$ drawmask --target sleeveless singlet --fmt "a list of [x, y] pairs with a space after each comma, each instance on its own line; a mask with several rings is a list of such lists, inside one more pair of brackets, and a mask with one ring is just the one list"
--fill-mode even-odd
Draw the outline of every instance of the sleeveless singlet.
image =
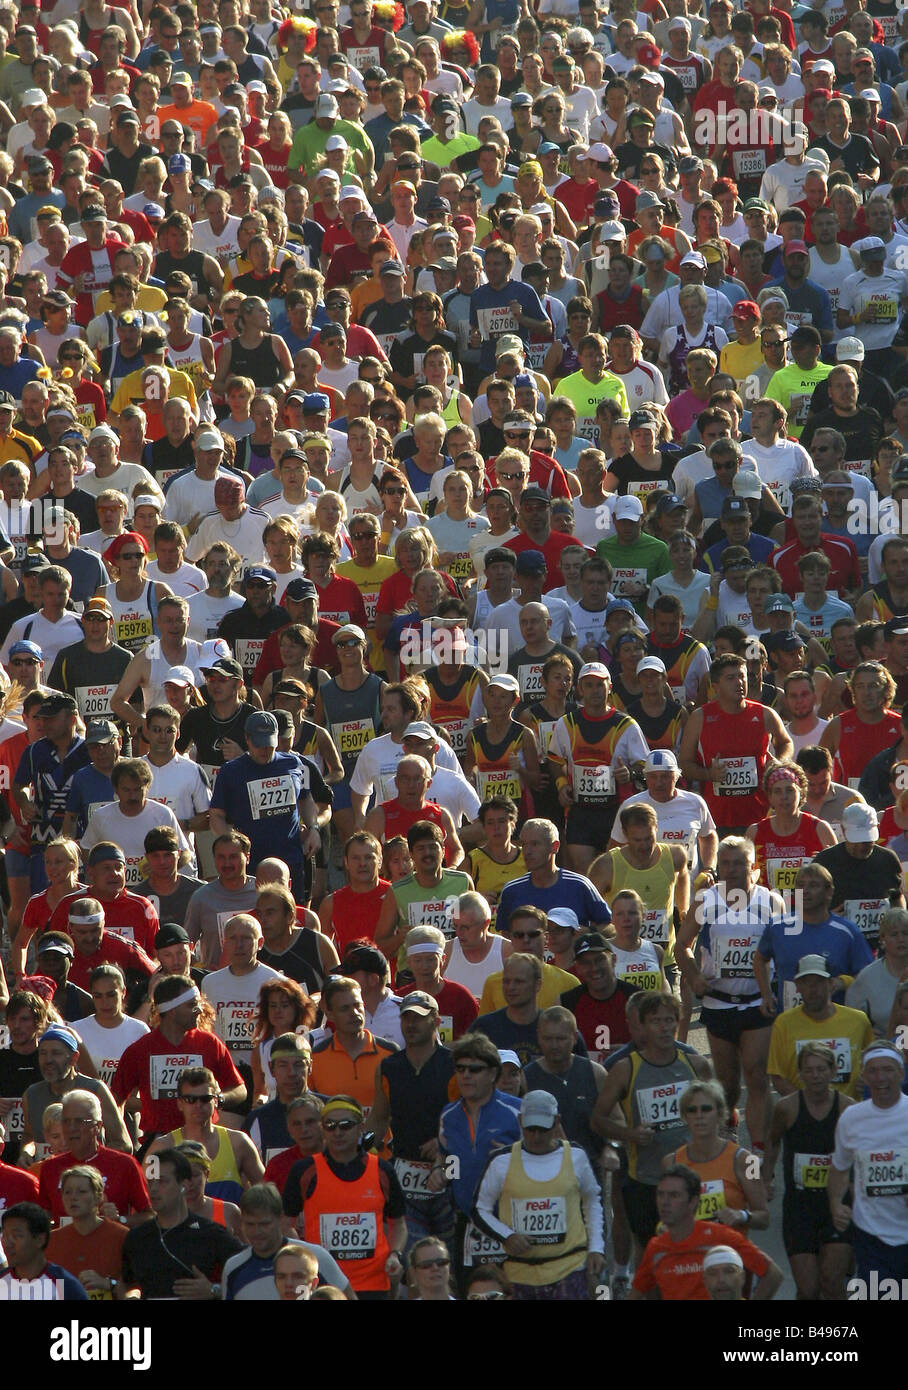
[[351, 777], [358, 756], [369, 741], [379, 733], [381, 727], [380, 706], [381, 679], [371, 672], [355, 691], [342, 690], [333, 677], [320, 687], [325, 725], [340, 753], [346, 777]]
[[900, 605], [895, 602], [887, 580], [882, 580], [870, 590], [872, 597], [872, 606], [876, 620], [884, 622], [894, 617], [904, 615], [905, 605]]
[[875, 755], [891, 747], [900, 737], [902, 730], [901, 716], [890, 709], [877, 724], [869, 724], [860, 720], [853, 709], [846, 709], [840, 716], [840, 739], [833, 772], [834, 781], [845, 782], [852, 790], [857, 788], [862, 774], [868, 763]]
[[661, 715], [650, 715], [644, 710], [639, 697], [630, 701], [626, 706], [626, 713], [638, 724], [645, 740], [651, 750], [662, 749], [676, 751], [683, 727], [682, 717], [683, 709], [680, 703], [675, 700], [667, 700]]
[[146, 710], [166, 700], [163, 683], [164, 678], [175, 664], [185, 666], [198, 676], [197, 655], [191, 642], [187, 640], [187, 649], [185, 657], [180, 661], [171, 663], [162, 655], [160, 639], [154, 637], [148, 649], [150, 671], [148, 687], [143, 690]]
[[696, 1214], [696, 1220], [708, 1221], [714, 1218], [719, 1210], [726, 1207], [738, 1210], [746, 1208], [746, 1200], [735, 1170], [735, 1159], [740, 1147], [729, 1139], [720, 1154], [715, 1158], [706, 1162], [694, 1163], [688, 1155], [687, 1145], [681, 1146], [673, 1155], [675, 1163], [685, 1165], [693, 1169], [701, 1179], [701, 1194]]
[[777, 915], [768, 889], [758, 886], [752, 890], [745, 911], [729, 906], [717, 887], [710, 888], [704, 893], [700, 909], [702, 926], [699, 938], [702, 974], [711, 982], [709, 994], [703, 1000], [703, 1010], [707, 1014], [712, 1010], [746, 1009], [758, 1005], [761, 992], [754, 976], [753, 959], [757, 946], [769, 922]]
[[[217, 1200], [238, 1204], [242, 1195], [243, 1187], [228, 1130], [220, 1125], [215, 1125], [214, 1131], [218, 1138], [218, 1150], [212, 1161], [205, 1187], [205, 1195]], [[174, 1145], [184, 1142], [185, 1131], [181, 1128], [171, 1132], [169, 1137]]]
[[246, 348], [238, 338], [232, 340], [230, 370], [232, 375], [250, 376], [259, 389], [276, 385], [283, 375], [283, 371], [274, 353], [271, 340], [274, 335], [266, 334], [264, 339], [256, 348]]
[[510, 796], [519, 805], [523, 796], [523, 787], [519, 774], [510, 767], [510, 758], [514, 753], [521, 754], [524, 726], [512, 719], [510, 728], [503, 739], [493, 745], [488, 738], [488, 727], [485, 723], [477, 726], [468, 734], [467, 745], [472, 753], [475, 765], [473, 774], [479, 796], [483, 802], [496, 795]]
[[398, 836], [405, 837], [410, 828], [419, 821], [430, 821], [445, 830], [441, 807], [436, 803], [427, 800], [419, 810], [408, 810], [400, 805], [399, 798], [395, 798], [381, 804], [385, 814], [385, 825], [384, 838], [386, 842]]
[[617, 847], [609, 852], [612, 865], [612, 884], [606, 899], [611, 904], [619, 891], [631, 889], [638, 893], [644, 904], [644, 919], [641, 929], [641, 939], [660, 945], [665, 953], [665, 960], [670, 963], [674, 941], [674, 927], [673, 923], [675, 874], [671, 845], [658, 844], [659, 858], [653, 866], [645, 869], [638, 869], [628, 863], [621, 849]]
[[311, 1244], [319, 1245], [334, 1257], [356, 1291], [386, 1291], [390, 1284], [384, 1268], [391, 1253], [384, 1227], [385, 1198], [380, 1179], [379, 1159], [373, 1154], [367, 1155], [363, 1176], [350, 1183], [337, 1177], [326, 1158], [319, 1154], [312, 1159], [316, 1172], [316, 1187], [304, 1204], [304, 1239]]
[[564, 334], [558, 339], [563, 349], [562, 361], [558, 371], [558, 376], [565, 376], [580, 370], [580, 364], [577, 352], [570, 340], [568, 334]]
[[798, 1092], [798, 1112], [795, 1122], [782, 1136], [782, 1156], [785, 1188], [783, 1204], [797, 1207], [806, 1201], [826, 1208], [826, 1191], [832, 1156], [835, 1146], [835, 1130], [841, 1111], [840, 1092], [833, 1092], [833, 1103], [827, 1116], [820, 1121], [812, 1117], [806, 1106], [803, 1092]]
[[567, 1075], [555, 1075], [543, 1069], [538, 1060], [531, 1062], [524, 1071], [527, 1090], [545, 1090], [558, 1100], [560, 1118], [566, 1135], [584, 1149], [596, 1169], [603, 1142], [591, 1129], [590, 1118], [598, 1095], [593, 1064], [588, 1058], [573, 1056]]
[[365, 893], [355, 893], [349, 883], [334, 891], [332, 907], [332, 922], [338, 952], [342, 959], [348, 943], [363, 938], [374, 939], [375, 930], [381, 906], [390, 883], [380, 877], [377, 887]]
[[768, 759], [769, 736], [764, 727], [764, 707], [755, 701], [745, 700], [745, 710], [731, 714], [722, 710], [717, 701], [711, 700], [703, 707], [704, 717], [697, 752], [697, 761], [708, 768], [716, 757], [723, 759], [727, 765], [723, 783], [703, 782], [700, 792], [711, 812], [718, 828], [741, 827], [762, 819], [766, 815], [767, 801], [762, 789], [762, 780]]
[[[669, 354], [669, 383], [668, 390], [670, 398], [680, 395], [690, 387], [686, 367], [687, 356], [694, 345], [689, 343], [683, 326], [676, 325], [677, 336], [675, 345]], [[705, 335], [696, 346], [711, 349], [719, 357], [715, 336], [715, 326], [707, 323]]]
[[357, 512], [368, 510], [377, 505], [381, 506], [380, 485], [380, 477], [378, 473], [374, 474], [370, 485], [364, 490], [356, 489], [353, 485], [350, 476], [350, 465], [346, 466], [342, 472], [340, 485], [338, 491], [344, 498], [350, 515]]
[[587, 1234], [583, 1219], [579, 1187], [571, 1159], [571, 1145], [565, 1140], [562, 1144], [562, 1165], [556, 1177], [546, 1182], [533, 1181], [526, 1173], [522, 1160], [523, 1147], [520, 1140], [511, 1147], [511, 1157], [498, 1201], [498, 1210], [504, 1220], [513, 1224], [515, 1231], [530, 1237], [531, 1251], [520, 1259], [508, 1258], [505, 1263], [506, 1272], [517, 1282], [537, 1286], [557, 1283], [584, 1266], [587, 1247]]
[[259, 961], [284, 974], [298, 983], [311, 995], [320, 992], [323, 988], [327, 973], [321, 961], [318, 950], [318, 938], [320, 934], [313, 929], [303, 927], [283, 953], [273, 953], [264, 948], [260, 949], [258, 957]]
[[448, 964], [445, 970], [445, 979], [462, 985], [472, 993], [477, 1000], [481, 998], [485, 982], [489, 975], [499, 972], [503, 969], [502, 950], [504, 938], [496, 934], [490, 937], [491, 949], [482, 962], [474, 963], [467, 960], [463, 952], [459, 939], [455, 938]]
[[655, 1131], [652, 1141], [644, 1146], [628, 1145], [628, 1175], [637, 1182], [655, 1187], [661, 1179], [663, 1158], [674, 1151], [687, 1130], [680, 1114], [680, 1099], [696, 1076], [688, 1056], [676, 1049], [674, 1061], [660, 1065], [649, 1062], [636, 1049], [630, 1054], [631, 1076], [627, 1095], [620, 1103], [630, 1128], [645, 1124]]
[[137, 599], [123, 600], [117, 597], [115, 582], [103, 587], [102, 595], [110, 605], [114, 615], [115, 628], [114, 641], [132, 654], [143, 650], [155, 635], [157, 626], [157, 599], [153, 581], [146, 579], [141, 593]]
[[757, 823], [754, 840], [756, 851], [756, 866], [759, 870], [760, 882], [770, 889], [780, 893], [794, 892], [797, 873], [802, 864], [812, 859], [822, 848], [817, 831], [819, 819], [803, 811], [797, 829], [784, 837], [773, 830], [770, 816]]
[[615, 956], [615, 973], [617, 978], [638, 989], [659, 991], [662, 987], [662, 979], [658, 957], [652, 941], [642, 937], [636, 950], [626, 950], [618, 948], [612, 940], [611, 946]]

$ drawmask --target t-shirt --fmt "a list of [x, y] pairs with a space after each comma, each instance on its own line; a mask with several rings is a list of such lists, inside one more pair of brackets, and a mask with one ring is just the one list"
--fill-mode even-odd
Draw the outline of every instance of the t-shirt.
[[214, 1034], [197, 1029], [188, 1030], [177, 1047], [170, 1043], [158, 1027], [127, 1048], [120, 1060], [111, 1089], [120, 1104], [138, 1087], [140, 1097], [142, 1129], [144, 1138], [182, 1127], [182, 1118], [176, 1098], [179, 1075], [188, 1066], [206, 1066], [212, 1071], [222, 1092], [229, 1092], [244, 1083], [225, 1046]]
[[252, 972], [237, 976], [228, 968], [215, 971], [207, 975], [202, 986], [202, 992], [215, 1008], [215, 1031], [228, 1048], [235, 1062], [251, 1063], [252, 1050], [251, 1040], [255, 1027], [259, 994], [262, 987], [272, 980], [282, 978], [279, 972], [266, 965], [259, 963]]
[[262, 859], [277, 854], [292, 866], [303, 862], [298, 804], [309, 792], [309, 777], [302, 760], [294, 754], [276, 752], [268, 764], [256, 763], [248, 753], [223, 765], [217, 776], [212, 795], [212, 808], [223, 812], [229, 823], [248, 835], [252, 843], [250, 867], [254, 869]]
[[173, 1282], [191, 1276], [192, 1267], [197, 1267], [210, 1280], [215, 1281], [229, 1258], [243, 1250], [243, 1244], [223, 1226], [190, 1213], [186, 1220], [162, 1233], [157, 1221], [146, 1222], [130, 1230], [123, 1248], [123, 1276], [126, 1283], [141, 1288], [143, 1299], [173, 1299]]
[[60, 1185], [64, 1173], [70, 1168], [83, 1162], [100, 1172], [104, 1180], [106, 1201], [112, 1202], [121, 1216], [134, 1212], [147, 1212], [151, 1205], [143, 1171], [137, 1160], [130, 1155], [101, 1146], [90, 1160], [78, 1160], [69, 1152], [46, 1159], [41, 1165], [39, 1181], [39, 1201], [58, 1223], [65, 1212]]
[[702, 1278], [702, 1260], [711, 1246], [729, 1245], [741, 1256], [745, 1269], [760, 1278], [768, 1271], [769, 1263], [765, 1255], [738, 1231], [727, 1225], [696, 1221], [689, 1237], [676, 1242], [667, 1231], [652, 1238], [647, 1245], [633, 1281], [633, 1287], [643, 1295], [657, 1289], [663, 1301], [708, 1301], [709, 1297]]
[[126, 1047], [149, 1032], [148, 1026], [141, 1020], [124, 1015], [120, 1023], [113, 1028], [102, 1027], [94, 1016], [78, 1020], [75, 1029], [87, 1049], [100, 1078], [106, 1085], [110, 1086], [120, 1058]]
[[858, 1228], [875, 1236], [888, 1246], [904, 1246], [908, 1240], [908, 1098], [901, 1094], [895, 1105], [888, 1108], [878, 1107], [869, 1099], [844, 1110], [838, 1122], [832, 1163], [837, 1170], [846, 1171], [854, 1165], [853, 1218]]
[[[478, 1007], [475, 998], [471, 992], [462, 985], [450, 980], [444, 982], [435, 996], [439, 1011], [438, 1038], [444, 1044], [449, 1045], [464, 1034], [477, 1017]], [[397, 991], [400, 996], [405, 998], [417, 986], [409, 985]]]
[[828, 1019], [816, 1020], [809, 1017], [800, 1005], [777, 1016], [773, 1025], [766, 1069], [769, 1074], [781, 1076], [796, 1086], [799, 1082], [797, 1059], [803, 1045], [809, 1041], [821, 1041], [832, 1047], [836, 1061], [836, 1078], [832, 1086], [854, 1098], [860, 1091], [860, 1062], [863, 1051], [873, 1040], [873, 1030], [867, 1017], [863, 1012], [840, 1005], [832, 1005], [833, 1013]]

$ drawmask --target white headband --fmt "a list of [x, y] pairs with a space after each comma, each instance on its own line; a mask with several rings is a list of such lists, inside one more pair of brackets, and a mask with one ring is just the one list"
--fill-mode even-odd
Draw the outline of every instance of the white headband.
[[70, 913], [68, 918], [69, 922], [78, 924], [91, 925], [99, 924], [103, 923], [104, 919], [103, 913], [97, 913], [81, 915]]
[[896, 1061], [901, 1066], [905, 1066], [905, 1055], [893, 1044], [883, 1041], [868, 1048], [863, 1057], [862, 1066], [879, 1057]]
[[432, 954], [441, 955], [444, 951], [443, 947], [431, 942], [422, 942], [406, 947], [406, 955], [425, 954]]
[[156, 1005], [159, 1014], [171, 1011], [180, 1005], [187, 1002], [199, 1000], [201, 996], [197, 987], [194, 984], [191, 989], [185, 991], [173, 999]]

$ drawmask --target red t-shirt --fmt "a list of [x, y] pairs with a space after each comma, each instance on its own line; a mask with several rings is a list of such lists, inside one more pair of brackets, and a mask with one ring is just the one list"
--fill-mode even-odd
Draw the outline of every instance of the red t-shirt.
[[767, 1257], [736, 1229], [726, 1225], [695, 1221], [692, 1233], [685, 1240], [674, 1241], [668, 1231], [653, 1237], [647, 1245], [641, 1262], [634, 1277], [633, 1286], [640, 1294], [659, 1289], [662, 1301], [708, 1301], [708, 1294], [702, 1279], [702, 1260], [709, 1249], [718, 1245], [730, 1245], [741, 1256], [745, 1269], [762, 1279], [769, 1267]]
[[349, 944], [357, 939], [367, 938], [373, 941], [381, 907], [390, 884], [388, 880], [379, 878], [377, 887], [365, 893], [355, 893], [348, 883], [334, 892], [332, 906], [332, 926], [339, 955], [342, 959]]
[[289, 185], [289, 175], [287, 167], [287, 162], [290, 146], [276, 150], [267, 139], [253, 146], [259, 155], [273, 185], [285, 190]]
[[119, 1216], [148, 1211], [151, 1205], [143, 1171], [135, 1157], [101, 1145], [93, 1159], [78, 1160], [69, 1152], [47, 1159], [41, 1166], [38, 1201], [47, 1210], [51, 1212], [54, 1222], [58, 1223], [65, 1213], [60, 1184], [63, 1174], [71, 1167], [84, 1163], [98, 1170], [104, 1179], [105, 1189], [104, 1200], [114, 1203]]
[[[564, 470], [558, 462], [549, 455], [535, 449], [530, 452], [529, 484], [542, 487], [553, 498], [570, 498], [571, 494]], [[499, 486], [494, 469], [496, 458], [488, 461], [488, 481], [491, 486]]]
[[562, 551], [568, 547], [582, 544], [576, 537], [553, 530], [544, 544], [539, 544], [524, 533], [504, 543], [505, 547], [514, 551], [518, 554], [530, 550], [540, 551], [545, 555], [548, 573], [544, 593], [564, 585], [564, 578], [560, 569], [560, 556]]
[[0, 1210], [7, 1209], [20, 1202], [28, 1202], [35, 1203], [39, 1201], [39, 1184], [31, 1173], [0, 1161]]
[[[154, 939], [160, 926], [157, 911], [147, 898], [124, 889], [114, 900], [100, 900], [105, 914], [105, 929], [108, 934], [135, 942], [148, 958], [154, 955]], [[47, 926], [47, 930], [68, 931], [68, 913], [72, 902], [85, 895], [88, 889], [80, 889], [64, 897], [55, 909]]]
[[[412, 598], [412, 580], [401, 570], [382, 582], [376, 604], [376, 614], [385, 613], [396, 614], [404, 611]], [[450, 592], [456, 596], [457, 592], [455, 584], [443, 570], [441, 576]]]
[[[439, 1010], [439, 1030], [443, 1041], [447, 1044], [463, 1035], [478, 1016], [478, 1004], [472, 993], [463, 986], [452, 981], [446, 981], [435, 995]], [[418, 987], [414, 984], [399, 989], [395, 992], [401, 999]]]
[[154, 972], [156, 967], [145, 951], [133, 941], [126, 940], [105, 929], [99, 949], [88, 957], [76, 951], [68, 977], [69, 982], [86, 991], [90, 991], [90, 976], [93, 969], [102, 964], [116, 964], [124, 973], [128, 971], [149, 978]]
[[176, 1098], [179, 1075], [188, 1066], [205, 1066], [210, 1069], [222, 1091], [229, 1091], [244, 1083], [226, 1047], [215, 1035], [199, 1029], [188, 1030], [178, 1046], [169, 1042], [160, 1029], [156, 1028], [127, 1047], [122, 1056], [111, 1084], [111, 1090], [120, 1105], [138, 1087], [140, 1097], [143, 1138], [181, 1128], [182, 1118]]
[[[842, 592], [861, 588], [862, 582], [858, 556], [854, 543], [848, 538], [822, 534], [822, 549], [831, 563], [831, 569], [827, 579], [827, 592], [838, 591], [838, 596], [842, 597]], [[776, 549], [770, 556], [770, 562], [780, 575], [784, 592], [793, 598], [803, 588], [796, 562], [808, 552], [808, 548], [795, 539]]]
[[340, 623], [355, 623], [366, 631], [368, 624], [363, 597], [357, 585], [352, 580], [336, 574], [325, 587], [318, 589], [318, 607], [320, 615]]
[[295, 1144], [272, 1158], [266, 1165], [263, 1179], [264, 1183], [273, 1183], [282, 1194], [293, 1165], [308, 1155], [301, 1153]]
[[[334, 676], [338, 669], [337, 650], [332, 641], [333, 634], [339, 630], [341, 624], [319, 617], [316, 630], [317, 641], [311, 656], [312, 666], [326, 670]], [[278, 629], [268, 636], [254, 671], [252, 683], [254, 687], [260, 687], [271, 672], [283, 666], [280, 654], [279, 640], [282, 629]]]
[[[386, 353], [370, 330], [359, 325], [351, 324], [347, 330], [346, 345], [346, 356], [351, 359], [356, 359], [369, 355], [376, 356], [380, 361], [387, 362], [388, 358]], [[310, 345], [314, 350], [320, 353], [321, 334], [317, 331]]]
[[579, 184], [574, 178], [570, 177], [555, 187], [554, 194], [565, 208], [572, 220], [578, 225], [586, 225], [596, 199], [599, 195], [599, 186], [595, 178]]
[[613, 299], [604, 290], [596, 296], [599, 312], [599, 332], [609, 332], [620, 324], [628, 324], [638, 330], [643, 320], [642, 290], [639, 285], [632, 284], [627, 298], [620, 302]]
[[87, 242], [81, 242], [71, 247], [64, 257], [57, 272], [56, 287], [70, 292], [75, 278], [80, 275], [86, 277], [87, 288], [77, 294], [74, 315], [75, 321], [82, 327], [86, 327], [94, 315], [93, 294], [107, 288], [113, 276], [113, 263], [115, 256], [126, 245], [118, 238], [107, 236], [103, 250], [106, 254], [106, 262], [101, 250], [94, 255]]

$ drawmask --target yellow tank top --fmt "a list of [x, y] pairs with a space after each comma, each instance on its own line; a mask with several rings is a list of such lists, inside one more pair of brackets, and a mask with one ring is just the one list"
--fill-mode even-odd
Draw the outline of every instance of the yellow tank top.
[[674, 932], [673, 922], [675, 873], [671, 845], [661, 844], [659, 860], [651, 868], [640, 870], [630, 865], [619, 847], [609, 852], [612, 863], [612, 886], [606, 897], [610, 905], [619, 891], [627, 889], [637, 892], [643, 901], [645, 909], [640, 937], [663, 947], [665, 961], [670, 964], [673, 960]]
[[471, 851], [469, 855], [471, 873], [476, 891], [482, 894], [490, 902], [492, 909], [491, 929], [496, 931], [497, 903], [504, 885], [527, 873], [521, 849], [517, 858], [509, 863], [501, 864], [493, 860], [483, 848], [476, 848]]
[[[216, 1125], [214, 1129], [218, 1139], [218, 1150], [211, 1163], [205, 1186], [206, 1195], [238, 1202], [243, 1189], [242, 1182], [228, 1130], [224, 1126]], [[183, 1142], [186, 1137], [182, 1128], [171, 1132], [169, 1137], [175, 1145]]]
[[579, 1184], [573, 1169], [570, 1144], [565, 1140], [562, 1145], [562, 1163], [558, 1175], [550, 1182], [537, 1182], [527, 1177], [522, 1158], [523, 1151], [521, 1142], [513, 1144], [507, 1173], [498, 1201], [499, 1219], [530, 1240], [534, 1247], [533, 1253], [520, 1260], [509, 1259], [504, 1263], [508, 1277], [519, 1283], [537, 1286], [553, 1284], [584, 1267], [587, 1251], [587, 1234], [583, 1219]]

